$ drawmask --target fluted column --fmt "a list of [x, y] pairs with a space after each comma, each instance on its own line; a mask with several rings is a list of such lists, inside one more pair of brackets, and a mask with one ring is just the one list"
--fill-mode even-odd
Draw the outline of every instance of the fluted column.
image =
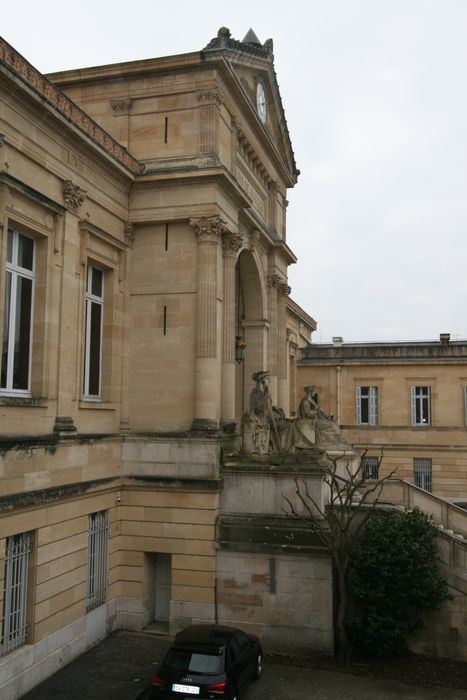
[[217, 429], [219, 424], [220, 384], [218, 373], [217, 344], [217, 279], [218, 247], [222, 234], [228, 230], [220, 216], [211, 216], [189, 220], [197, 235], [198, 247], [195, 354], [195, 388], [193, 429], [198, 430]]
[[286, 313], [287, 299], [292, 289], [284, 282], [278, 283], [278, 377], [278, 391], [277, 402], [278, 406], [286, 410], [288, 402], [287, 399], [287, 345], [286, 322]]
[[225, 424], [235, 422], [235, 337], [236, 333], [235, 320], [236, 301], [235, 296], [235, 276], [237, 256], [243, 244], [243, 240], [241, 236], [226, 232], [223, 237], [223, 322], [222, 345], [222, 382], [221, 405], [221, 422]]

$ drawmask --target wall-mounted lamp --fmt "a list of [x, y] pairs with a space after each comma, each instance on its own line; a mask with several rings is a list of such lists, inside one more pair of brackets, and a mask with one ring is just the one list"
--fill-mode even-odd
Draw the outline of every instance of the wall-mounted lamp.
[[244, 359], [246, 344], [243, 340], [242, 336], [238, 335], [235, 339], [235, 359], [237, 363], [241, 363]]

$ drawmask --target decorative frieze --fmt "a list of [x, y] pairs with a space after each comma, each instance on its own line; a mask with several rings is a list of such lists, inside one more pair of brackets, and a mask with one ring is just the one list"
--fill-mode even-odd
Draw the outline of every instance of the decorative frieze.
[[71, 180], [66, 180], [63, 185], [63, 191], [64, 203], [66, 208], [71, 210], [76, 211], [86, 199], [86, 191], [78, 186], [73, 184]]
[[135, 174], [141, 173], [145, 166], [133, 157], [116, 141], [90, 117], [52, 83], [38, 71], [4, 40], [0, 38], [0, 59], [13, 73], [56, 109], [68, 120], [89, 136], [110, 155], [123, 165], [127, 169]]

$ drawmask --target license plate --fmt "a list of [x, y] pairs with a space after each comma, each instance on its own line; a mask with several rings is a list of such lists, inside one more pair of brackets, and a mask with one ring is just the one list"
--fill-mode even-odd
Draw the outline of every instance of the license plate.
[[201, 689], [197, 686], [174, 684], [172, 686], [172, 690], [175, 692], [187, 693], [188, 694], [199, 695]]

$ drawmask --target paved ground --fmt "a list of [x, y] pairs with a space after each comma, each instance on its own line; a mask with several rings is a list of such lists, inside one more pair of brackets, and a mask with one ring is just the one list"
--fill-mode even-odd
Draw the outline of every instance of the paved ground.
[[[27, 700], [148, 700], [146, 691], [151, 676], [168, 643], [167, 638], [143, 633], [120, 632], [113, 635], [80, 657], [23, 697]], [[251, 684], [241, 700], [445, 700], [467, 700], [467, 691], [436, 688], [427, 689], [404, 685], [393, 681], [372, 680], [364, 677], [318, 670], [294, 668], [279, 664], [265, 664], [262, 680]]]

